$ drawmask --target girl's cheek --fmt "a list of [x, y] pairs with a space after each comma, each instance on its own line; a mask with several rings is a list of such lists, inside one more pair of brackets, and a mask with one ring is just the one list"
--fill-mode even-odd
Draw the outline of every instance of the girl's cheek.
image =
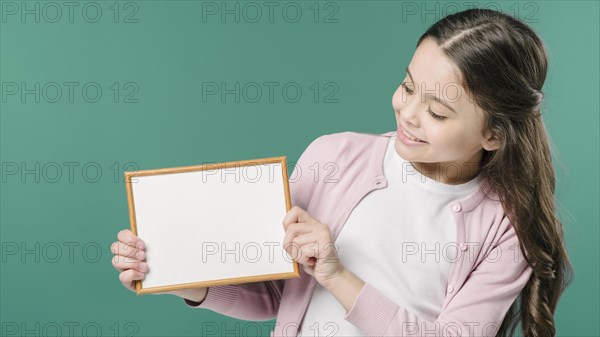
[[443, 131], [439, 131], [430, 136], [427, 140], [434, 149], [439, 153], [443, 153], [445, 157], [451, 158], [455, 156], [459, 149], [457, 145], [456, 140], [453, 136], [447, 134], [443, 134]]
[[423, 127], [427, 127], [427, 142], [438, 147], [443, 147], [447, 145], [447, 143], [443, 138], [443, 131], [436, 127], [431, 125], [428, 125]]
[[392, 105], [395, 111], [400, 110], [402, 107], [406, 102], [402, 102], [407, 100], [405, 99], [407, 98], [403, 98], [401, 92], [398, 88], [393, 95], [392, 100]]

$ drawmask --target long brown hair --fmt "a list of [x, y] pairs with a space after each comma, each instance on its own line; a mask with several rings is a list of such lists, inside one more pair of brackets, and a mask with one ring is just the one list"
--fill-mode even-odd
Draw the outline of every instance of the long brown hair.
[[541, 105], [543, 96], [542, 87], [545, 81], [548, 65], [546, 49], [540, 37], [526, 24], [511, 16], [498, 11], [483, 9], [469, 9], [443, 18], [434, 24], [420, 37], [417, 46], [426, 38], [434, 40], [452, 62], [460, 69], [461, 85], [474, 101], [484, 112], [484, 129], [492, 132], [500, 142], [500, 147], [494, 151], [484, 151], [479, 174], [490, 182], [497, 193], [519, 239], [521, 253], [533, 270], [530, 279], [508, 311], [498, 331], [497, 337], [512, 336], [519, 322], [525, 337], [555, 336], [556, 330], [554, 316], [559, 298], [572, 281], [574, 274], [564, 243], [563, 225], [556, 214], [555, 195], [555, 175], [549, 141], [542, 118]]

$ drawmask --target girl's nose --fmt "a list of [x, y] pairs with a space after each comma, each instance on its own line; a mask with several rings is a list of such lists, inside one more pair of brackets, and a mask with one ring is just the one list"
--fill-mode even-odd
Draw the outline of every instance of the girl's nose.
[[400, 111], [400, 120], [401, 118], [403, 124], [408, 126], [412, 126], [414, 130], [415, 129], [420, 127], [418, 112], [418, 106], [411, 106], [410, 104], [404, 108]]
[[413, 96], [404, 97], [405, 102], [403, 103], [401, 108], [399, 112], [400, 117], [404, 124], [404, 125], [408, 125], [412, 124], [412, 126], [416, 128], [420, 126], [419, 119], [419, 110], [421, 105], [417, 96], [418, 95], [411, 95]]

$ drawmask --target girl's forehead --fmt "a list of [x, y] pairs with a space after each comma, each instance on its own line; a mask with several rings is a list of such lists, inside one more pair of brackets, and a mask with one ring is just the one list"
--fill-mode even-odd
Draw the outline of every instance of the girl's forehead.
[[475, 104], [473, 99], [467, 92], [462, 84], [462, 77], [458, 68], [444, 53], [434, 41], [425, 39], [416, 50], [407, 68], [407, 77], [418, 86], [424, 97], [426, 93], [430, 93], [444, 100], [454, 107], [458, 113], [471, 114], [479, 114], [481, 109]]
[[419, 83], [424, 82], [433, 86], [438, 82], [440, 86], [449, 85], [460, 85], [460, 71], [445, 54], [436, 43], [426, 38], [420, 45], [415, 52], [409, 66], [415, 81]]

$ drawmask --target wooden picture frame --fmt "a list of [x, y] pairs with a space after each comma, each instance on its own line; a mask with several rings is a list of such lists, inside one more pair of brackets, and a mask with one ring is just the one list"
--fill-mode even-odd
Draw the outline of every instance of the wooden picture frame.
[[[283, 250], [283, 240], [285, 233], [282, 223], [285, 215], [291, 206], [286, 156], [169, 168], [124, 172], [131, 231], [145, 242], [146, 261], [149, 269], [142, 280], [135, 281], [137, 295], [200, 287], [205, 287], [300, 277], [299, 265]], [[215, 249], [222, 252], [220, 257], [215, 257]]]

